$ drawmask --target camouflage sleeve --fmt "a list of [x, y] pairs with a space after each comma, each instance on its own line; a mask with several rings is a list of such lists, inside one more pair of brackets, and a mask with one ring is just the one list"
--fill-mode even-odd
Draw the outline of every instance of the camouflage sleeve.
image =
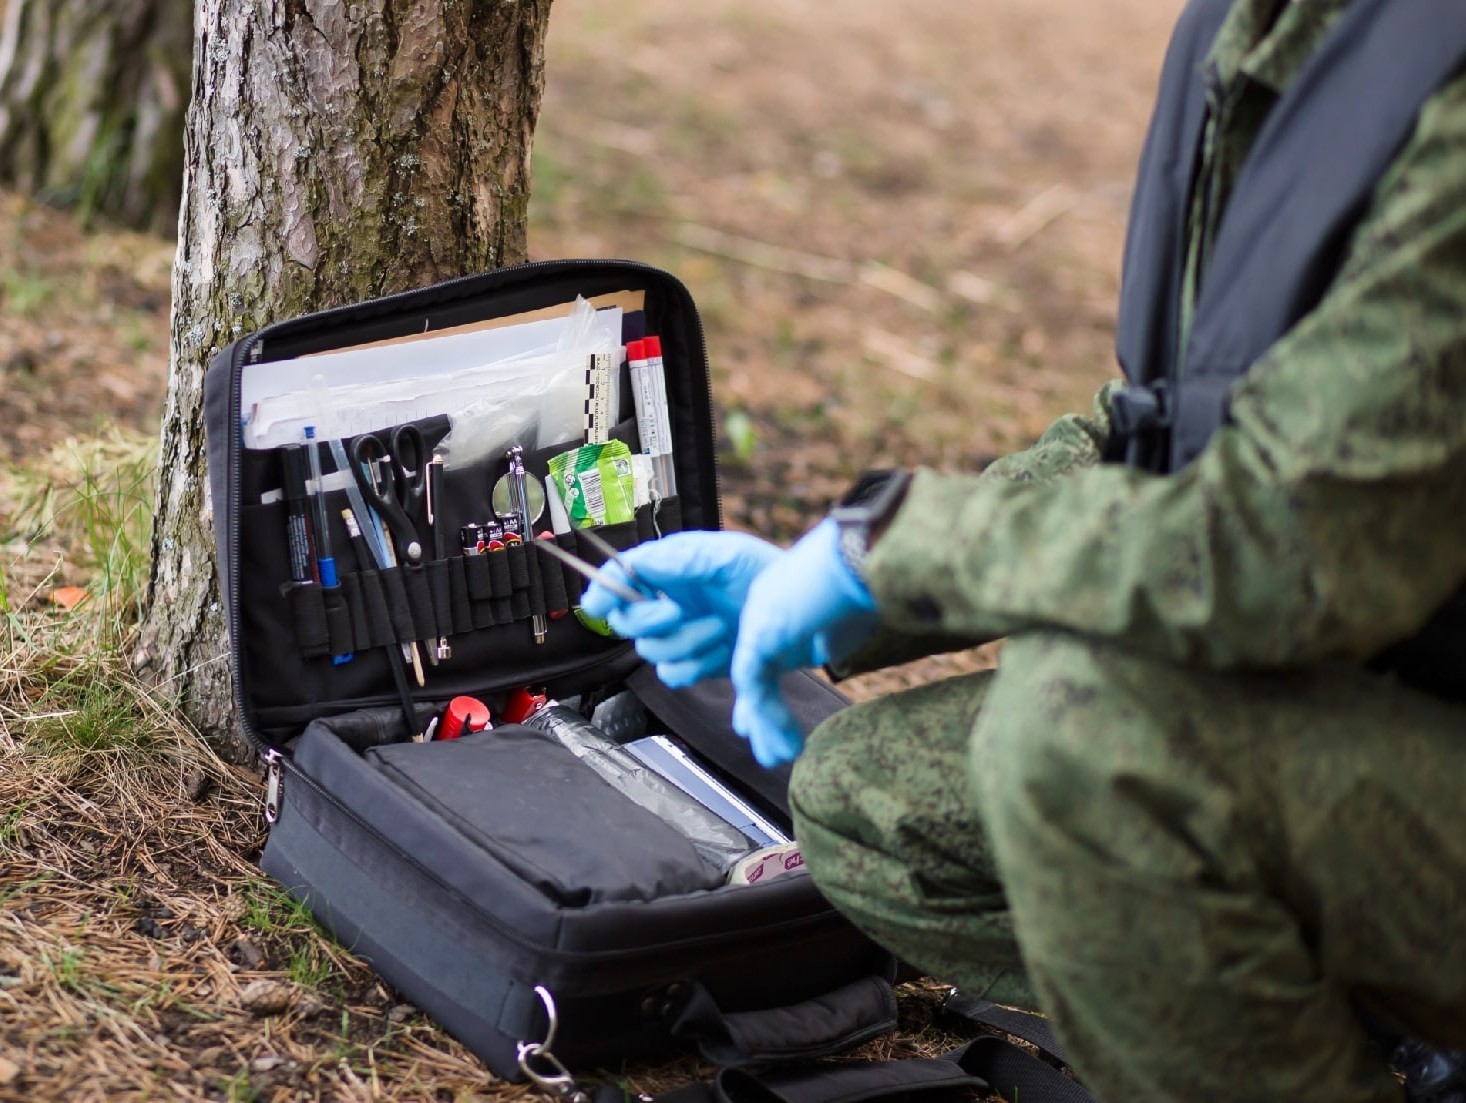
[[904, 630], [992, 637], [1040, 626], [1111, 638], [1162, 657], [1211, 666], [1280, 666], [1328, 660], [1359, 661], [1414, 633], [1466, 579], [1466, 224], [1466, 79], [1459, 79], [1426, 104], [1413, 135], [1382, 179], [1336, 280], [1322, 302], [1269, 351], [1233, 393], [1232, 419], [1186, 471], [1164, 478], [1105, 463], [1050, 481], [1008, 481], [919, 472], [904, 504], [866, 563], [886, 623]]
[[[1055, 421], [1030, 448], [1002, 457], [988, 466], [977, 478], [1023, 482], [1045, 482], [1098, 463], [1108, 432], [1109, 395], [1116, 382], [1108, 382], [1095, 397], [1093, 415], [1068, 414]], [[975, 647], [995, 637], [904, 629], [882, 624], [853, 656], [827, 668], [832, 677], [842, 678], [919, 659], [936, 654]]]
[[1108, 438], [1110, 394], [1120, 381], [1114, 380], [1104, 384], [1094, 398], [1092, 415], [1069, 414], [1057, 419], [1033, 445], [1024, 450], [999, 459], [982, 471], [982, 479], [1001, 479], [1017, 482], [1047, 482], [1098, 463]]

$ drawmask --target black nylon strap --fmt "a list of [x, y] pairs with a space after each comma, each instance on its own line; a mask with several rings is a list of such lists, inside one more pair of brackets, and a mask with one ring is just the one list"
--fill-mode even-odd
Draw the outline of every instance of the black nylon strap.
[[494, 579], [492, 573], [496, 562], [503, 562], [496, 560], [495, 554], [464, 556], [462, 560], [468, 598], [477, 601], [486, 601], [492, 597], [494, 592]]
[[279, 589], [288, 604], [293, 635], [302, 654], [308, 657], [329, 654], [331, 642], [324, 601], [320, 586], [314, 583], [285, 583]]
[[[757, 1076], [742, 1070], [723, 1069], [712, 1083], [696, 1082], [657, 1096], [654, 1103], [867, 1103], [878, 1100], [973, 1100], [978, 1092], [996, 1092], [1011, 1103], [1097, 1103], [1081, 1086], [1056, 1069], [1002, 1039], [984, 1036], [939, 1058], [831, 1065]], [[598, 1090], [595, 1103], [624, 1103], [619, 1085]]]
[[433, 622], [436, 628], [435, 636], [445, 636], [452, 634], [454, 622], [450, 576], [451, 572], [451, 560], [437, 560], [425, 564], [424, 568], [431, 599]]
[[647, 539], [683, 530], [683, 517], [680, 497], [674, 496], [659, 501], [647, 510], [647, 517], [652, 530]]
[[970, 1073], [980, 1077], [996, 1092], [1011, 1103], [1096, 1103], [1095, 1099], [1077, 1083], [1058, 1070], [1012, 1044], [994, 1036], [977, 1038], [960, 1051], [959, 1064]]
[[466, 588], [472, 612], [471, 617], [473, 628], [479, 629], [512, 622], [515, 618], [511, 600], [514, 585], [510, 563], [510, 549], [498, 549], [481, 554], [462, 557]]
[[1067, 1064], [1067, 1056], [1044, 1018], [1035, 1014], [1006, 1007], [955, 990], [943, 1001], [942, 1010], [945, 1014], [957, 1016], [967, 1021], [994, 1027], [1034, 1045], [1052, 1058]]
[[402, 568], [399, 566], [386, 568], [376, 573], [380, 579], [386, 610], [392, 629], [392, 638], [400, 640], [417, 638], [413, 630], [412, 612]]
[[[1077, 1083], [1052, 1066], [999, 1038], [986, 1036], [970, 1043], [961, 1059], [965, 1067], [987, 1080], [1004, 1098], [1041, 1103], [1093, 1103], [1093, 1097]], [[1054, 1060], [1067, 1064], [1067, 1055], [1043, 1016], [1007, 1007], [955, 990], [943, 1001], [942, 1012], [981, 1025], [991, 1026], [1030, 1043]]]
[[[579, 573], [562, 564], [560, 568], [560, 575], [568, 605], [577, 605], [588, 583]], [[579, 550], [580, 542], [573, 532], [557, 534], [554, 539], [561, 548], [595, 565], [599, 564], [600, 560], [581, 555]], [[543, 569], [548, 570], [548, 564], [542, 564]]]
[[341, 576], [340, 581], [349, 613], [352, 642], [357, 647], [365, 648], [363, 641], [370, 640], [370, 624], [362, 594], [361, 578], [359, 574], [352, 572]]
[[448, 575], [449, 600], [454, 634], [467, 633], [475, 627], [469, 600], [466, 566], [469, 557], [457, 556], [447, 561], [449, 566]]
[[[586, 583], [579, 574], [556, 564], [548, 567], [531, 545], [521, 543], [480, 554], [377, 569], [363, 543], [355, 540], [358, 570], [342, 574], [340, 590], [323, 591], [317, 583], [286, 583], [279, 588], [287, 604], [296, 645], [305, 658], [347, 653], [471, 632], [526, 620], [533, 614], [559, 614], [577, 603]], [[642, 539], [641, 519], [651, 517], [651, 508], [643, 505], [636, 520], [602, 528], [598, 534], [619, 548], [631, 547]], [[602, 554], [570, 532], [554, 539], [592, 564], [603, 561]], [[661, 519], [674, 527], [681, 517], [675, 499], [662, 503]]]
[[[762, 1098], [781, 1103], [855, 1103], [867, 1100], [940, 1097], [971, 1098], [972, 1092], [984, 1090], [989, 1086], [980, 1078], [971, 1074], [953, 1059], [907, 1059], [884, 1062], [865, 1062], [833, 1066], [816, 1074], [780, 1074], [757, 1080], [745, 1071], [727, 1070], [719, 1079], [729, 1098], [756, 1100]], [[766, 1093], [761, 1097], [754, 1092], [756, 1083]]]
[[374, 569], [358, 573], [357, 577], [368, 630], [367, 647], [385, 646], [396, 641], [396, 633], [394, 629], [386, 590], [380, 573]]
[[349, 654], [353, 651], [351, 614], [344, 588], [339, 585], [332, 587], [321, 587], [325, 618], [331, 640], [333, 654]]
[[[956, 1060], [940, 1058], [842, 1064], [760, 1077], [740, 1070], [722, 1070], [713, 1082], [695, 1082], [657, 1096], [656, 1103], [863, 1103], [867, 1101], [920, 1099], [936, 1103], [939, 1099], [970, 1100], [989, 1087], [983, 1080], [964, 1069]], [[620, 1088], [613, 1086], [610, 1092], [603, 1088], [596, 1093], [596, 1103], [624, 1103]]]
[[436, 622], [430, 589], [425, 566], [419, 565], [406, 565], [401, 568], [403, 585], [410, 613], [409, 640], [424, 640], [437, 636]]
[[[983, 1036], [938, 1058], [804, 1067], [756, 1075], [740, 1069], [724, 1069], [712, 1083], [694, 1083], [657, 1097], [656, 1103], [862, 1103], [873, 1100], [971, 1098], [974, 1090], [994, 1091], [1012, 1103], [1096, 1103], [1082, 1086], [1058, 1069], [999, 1036]], [[1064, 1051], [1042, 1016], [1006, 1007], [954, 990], [943, 1003], [943, 1013], [995, 1028], [1030, 1043], [1055, 1060], [1065, 1061]], [[623, 1098], [607, 1095], [605, 1101]]]
[[[547, 613], [558, 613], [569, 610], [570, 600], [566, 582], [566, 569], [557, 561], [551, 561], [548, 555], [538, 555], [535, 560], [543, 593], [543, 604]], [[559, 541], [553, 535], [539, 538]]]
[[[533, 580], [530, 564], [531, 550], [522, 543], [509, 545], [503, 552], [490, 552], [490, 557], [496, 567], [502, 562], [507, 569], [511, 588], [509, 595], [510, 614], [507, 620], [520, 620], [530, 617], [533, 611], [531, 603], [531, 587]], [[496, 597], [499, 592], [496, 579]]]
[[677, 1039], [695, 1044], [703, 1056], [717, 1065], [728, 1068], [757, 1063], [812, 1058], [838, 1052], [895, 1029], [897, 1023], [895, 998], [889, 983], [882, 977], [868, 977], [821, 996], [790, 1006], [735, 1013], [722, 1011], [702, 984], [692, 983], [672, 1024], [670, 1033]]

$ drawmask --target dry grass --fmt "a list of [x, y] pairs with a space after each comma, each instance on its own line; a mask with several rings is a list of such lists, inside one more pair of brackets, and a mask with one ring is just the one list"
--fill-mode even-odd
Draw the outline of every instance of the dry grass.
[[[0, 582], [0, 727], [0, 1103], [50, 1099], [81, 1103], [154, 1100], [510, 1101], [536, 1094], [493, 1079], [474, 1056], [399, 998], [258, 872], [256, 861], [264, 839], [258, 774], [223, 762], [181, 722], [168, 701], [135, 680], [127, 662], [145, 562], [153, 445], [137, 435], [117, 433], [60, 446], [39, 466], [7, 470], [0, 501], [0, 530], [9, 533]], [[865, 1047], [860, 1058], [931, 1055], [954, 1042], [931, 1027], [939, 989], [914, 985], [903, 995], [904, 1032]], [[705, 1071], [687, 1061], [619, 1073], [636, 1091], [663, 1091]], [[69, 612], [52, 601], [61, 577], [85, 582], [85, 597]]]
[[[704, 313], [723, 434], [728, 523], [786, 540], [862, 466], [879, 461], [970, 467], [1030, 439], [1054, 414], [1081, 404], [1111, 370], [1110, 331], [1126, 193], [1172, 7], [1141, 0], [875, 0], [838, 7], [785, 0], [750, 7], [727, 0], [559, 0], [552, 20], [548, 84], [537, 142], [530, 245], [536, 256], [631, 256], [662, 265], [687, 281]], [[130, 676], [127, 657], [146, 551], [147, 470], [166, 371], [169, 242], [132, 234], [84, 233], [67, 217], [1, 191], [0, 198], [0, 604], [0, 1100], [515, 1100], [533, 1093], [503, 1083], [333, 943], [259, 875], [261, 781], [222, 763]], [[902, 993], [903, 1032], [865, 1048], [866, 1058], [933, 1053], [955, 1041], [932, 1026], [937, 989], [926, 985]], [[866, 677], [849, 689], [866, 696], [985, 663], [988, 655], [962, 655]], [[637, 1091], [670, 1087], [698, 1071], [690, 1062], [627, 1074]], [[90, 598], [70, 614], [50, 600], [63, 587], [86, 587]]]
[[[307, 915], [263, 879], [254, 864], [263, 838], [260, 780], [253, 772], [226, 765], [180, 721], [168, 703], [133, 679], [126, 660], [145, 562], [151, 443], [125, 434], [58, 448], [43, 464], [7, 471], [0, 517], [9, 536], [0, 600], [0, 965], [0, 1100], [514, 1099], [525, 1090], [490, 1086], [480, 1063], [382, 986], [364, 965], [321, 934]], [[49, 600], [60, 577], [87, 581], [86, 598], [68, 613]]]
[[[213, 1100], [509, 1101], [535, 1095], [529, 1088], [495, 1082], [471, 1054], [385, 988], [362, 963], [320, 932], [302, 911], [262, 879], [253, 862], [263, 839], [258, 778], [213, 756], [162, 704], [134, 683], [115, 657], [57, 658], [52, 650], [19, 645], [12, 635], [4, 655], [0, 739], [0, 979], [0, 1101], [64, 1100], [91, 1103], [156, 1099]], [[866, 1059], [933, 1054], [956, 1041], [931, 1027], [938, 989], [916, 986], [902, 996], [907, 1029], [860, 1051]], [[627, 1082], [638, 1091], [670, 1088], [699, 1072], [690, 1061], [671, 1066], [628, 1070]]]
[[[0, 876], [0, 1020], [7, 1059], [18, 1066], [0, 1099], [130, 1100], [155, 1099], [510, 1099], [525, 1094], [517, 1089], [484, 1095], [486, 1078], [478, 1062], [408, 1008], [400, 1008], [362, 964], [317, 932], [306, 916], [261, 879], [251, 860], [261, 842], [258, 781], [216, 759], [158, 703], [130, 684], [125, 670], [80, 663], [67, 673], [106, 681], [113, 737], [130, 716], [131, 738], [93, 746], [85, 718], [46, 710], [43, 699], [26, 724], [9, 726], [0, 738], [0, 802], [9, 809], [0, 846], [5, 871]], [[11, 654], [6, 697], [27, 692], [17, 675], [31, 656]]]

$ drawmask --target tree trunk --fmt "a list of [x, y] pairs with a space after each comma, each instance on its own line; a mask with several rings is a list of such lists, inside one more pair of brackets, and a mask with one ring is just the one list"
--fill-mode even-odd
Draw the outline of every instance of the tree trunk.
[[531, 141], [542, 89], [544, 38], [551, 0], [200, 0], [193, 94], [186, 130], [186, 186], [174, 278], [170, 383], [164, 418], [149, 603], [137, 663], [178, 697], [185, 715], [235, 759], [245, 752], [237, 735], [207, 497], [200, 407], [202, 374], [212, 353], [267, 322], [524, 259]]
[[176, 226], [183, 165], [182, 128], [187, 99], [188, 61], [192, 32], [190, 0], [8, 0], [0, 43], [0, 180], [48, 201], [80, 206], [85, 216], [99, 210], [136, 227], [172, 234]]

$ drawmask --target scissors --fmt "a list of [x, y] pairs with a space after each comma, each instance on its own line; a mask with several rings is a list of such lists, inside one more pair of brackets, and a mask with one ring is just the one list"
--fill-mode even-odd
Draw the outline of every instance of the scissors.
[[367, 433], [357, 438], [352, 447], [355, 476], [363, 492], [390, 532], [399, 554], [399, 560], [417, 564], [422, 559], [423, 549], [418, 527], [425, 496], [428, 456], [422, 432], [414, 424], [395, 427], [386, 439], [380, 433]]

